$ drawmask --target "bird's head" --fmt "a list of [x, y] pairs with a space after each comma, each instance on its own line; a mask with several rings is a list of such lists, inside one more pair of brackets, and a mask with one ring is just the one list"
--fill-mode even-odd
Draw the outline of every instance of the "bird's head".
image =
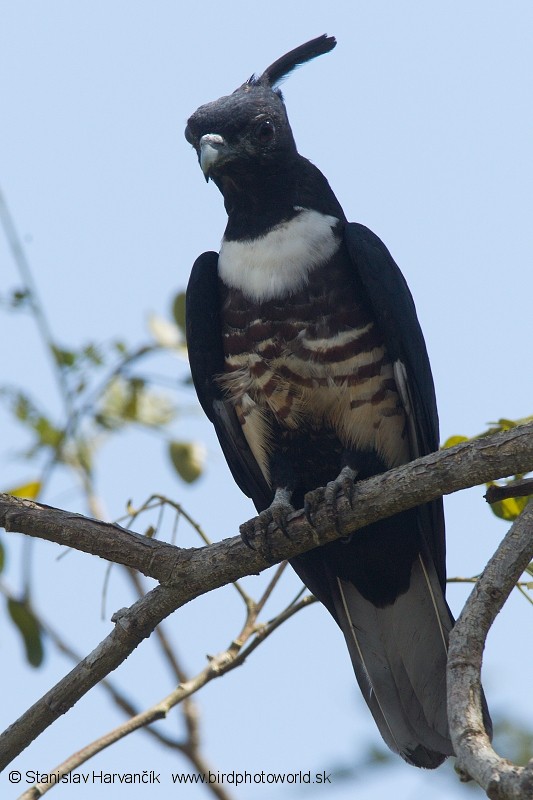
[[186, 139], [196, 150], [201, 168], [207, 180], [212, 179], [224, 194], [233, 187], [238, 189], [255, 176], [260, 180], [268, 174], [272, 175], [287, 168], [293, 158], [298, 155], [281, 93], [276, 85], [295, 68], [319, 55], [329, 52], [337, 44], [334, 38], [323, 35], [302, 45], [278, 59], [258, 77], [253, 76], [233, 93], [199, 107], [189, 119], [185, 132]]

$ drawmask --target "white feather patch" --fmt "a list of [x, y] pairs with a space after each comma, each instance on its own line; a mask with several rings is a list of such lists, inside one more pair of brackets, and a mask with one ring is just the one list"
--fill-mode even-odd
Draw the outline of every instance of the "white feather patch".
[[300, 209], [297, 216], [272, 228], [268, 233], [255, 239], [232, 241], [223, 240], [219, 255], [218, 268], [220, 277], [225, 284], [241, 291], [251, 300], [260, 302], [290, 295], [303, 288], [310, 272], [327, 261], [339, 248], [341, 237], [334, 229], [339, 220], [335, 217], [307, 209]]

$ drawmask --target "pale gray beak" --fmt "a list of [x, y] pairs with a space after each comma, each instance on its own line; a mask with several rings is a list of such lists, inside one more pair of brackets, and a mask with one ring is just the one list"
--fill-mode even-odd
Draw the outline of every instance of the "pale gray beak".
[[209, 178], [209, 173], [211, 169], [220, 156], [224, 148], [226, 148], [226, 143], [223, 137], [218, 134], [204, 134], [200, 140], [200, 150], [199, 159], [201, 168], [207, 181]]

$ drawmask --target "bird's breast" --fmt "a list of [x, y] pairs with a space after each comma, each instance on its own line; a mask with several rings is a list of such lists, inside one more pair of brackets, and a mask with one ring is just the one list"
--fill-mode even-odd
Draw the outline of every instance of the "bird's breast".
[[234, 405], [247, 439], [259, 463], [265, 465], [273, 421], [287, 429], [302, 432], [327, 428], [334, 431], [345, 448], [376, 449], [390, 465], [406, 461], [405, 415], [396, 386], [392, 364], [377, 326], [363, 303], [355, 295], [350, 285], [332, 279], [322, 282], [318, 276], [286, 303], [276, 299], [260, 304], [251, 303], [241, 290], [227, 289], [222, 311], [225, 370], [218, 381]]

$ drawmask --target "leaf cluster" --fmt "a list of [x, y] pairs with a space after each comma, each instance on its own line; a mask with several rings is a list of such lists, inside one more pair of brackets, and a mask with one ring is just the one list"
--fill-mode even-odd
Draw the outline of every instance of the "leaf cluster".
[[[169, 462], [182, 480], [192, 484], [203, 472], [205, 452], [201, 444], [176, 436], [175, 431], [179, 416], [178, 390], [191, 383], [186, 363], [184, 293], [178, 293], [172, 301], [172, 315], [169, 319], [153, 315], [149, 318], [147, 340], [133, 347], [121, 339], [105, 342], [90, 341], [78, 346], [56, 342], [46, 326], [47, 335], [43, 336], [57, 380], [61, 402], [52, 407], [26, 387], [0, 385], [0, 399], [11, 414], [13, 421], [24, 429], [28, 443], [13, 456], [30, 464], [31, 477], [24, 482], [0, 487], [1, 491], [23, 498], [36, 500], [42, 495], [51, 476], [58, 469], [65, 469], [75, 476], [89, 498], [93, 494], [95, 458], [103, 444], [129, 427], [135, 426], [158, 436], [167, 451]], [[7, 614], [21, 635], [29, 665], [40, 666], [43, 656], [42, 633], [30, 601], [30, 585], [25, 585], [17, 595], [7, 597]], [[15, 289], [0, 302], [0, 309], [33, 314], [42, 319], [44, 313], [33, 288]], [[158, 376], [148, 372], [150, 361], [161, 354], [182, 362], [176, 365], [176, 374], [183, 373], [169, 389]], [[0, 573], [5, 563], [5, 548], [0, 539]]]
[[[533, 421], [533, 415], [517, 420], [502, 418], [494, 422], [488, 423], [489, 427], [482, 432], [474, 436], [454, 435], [448, 438], [443, 444], [443, 448], [449, 448], [461, 443], [487, 437], [499, 432], [509, 431], [518, 426]], [[520, 495], [507, 497], [490, 503], [491, 510], [497, 517], [507, 522], [512, 522], [520, 515], [533, 495]], [[509, 487], [510, 489], [525, 478], [525, 474], [521, 473], [498, 482], [490, 481], [485, 484], [487, 489], [491, 487]]]

